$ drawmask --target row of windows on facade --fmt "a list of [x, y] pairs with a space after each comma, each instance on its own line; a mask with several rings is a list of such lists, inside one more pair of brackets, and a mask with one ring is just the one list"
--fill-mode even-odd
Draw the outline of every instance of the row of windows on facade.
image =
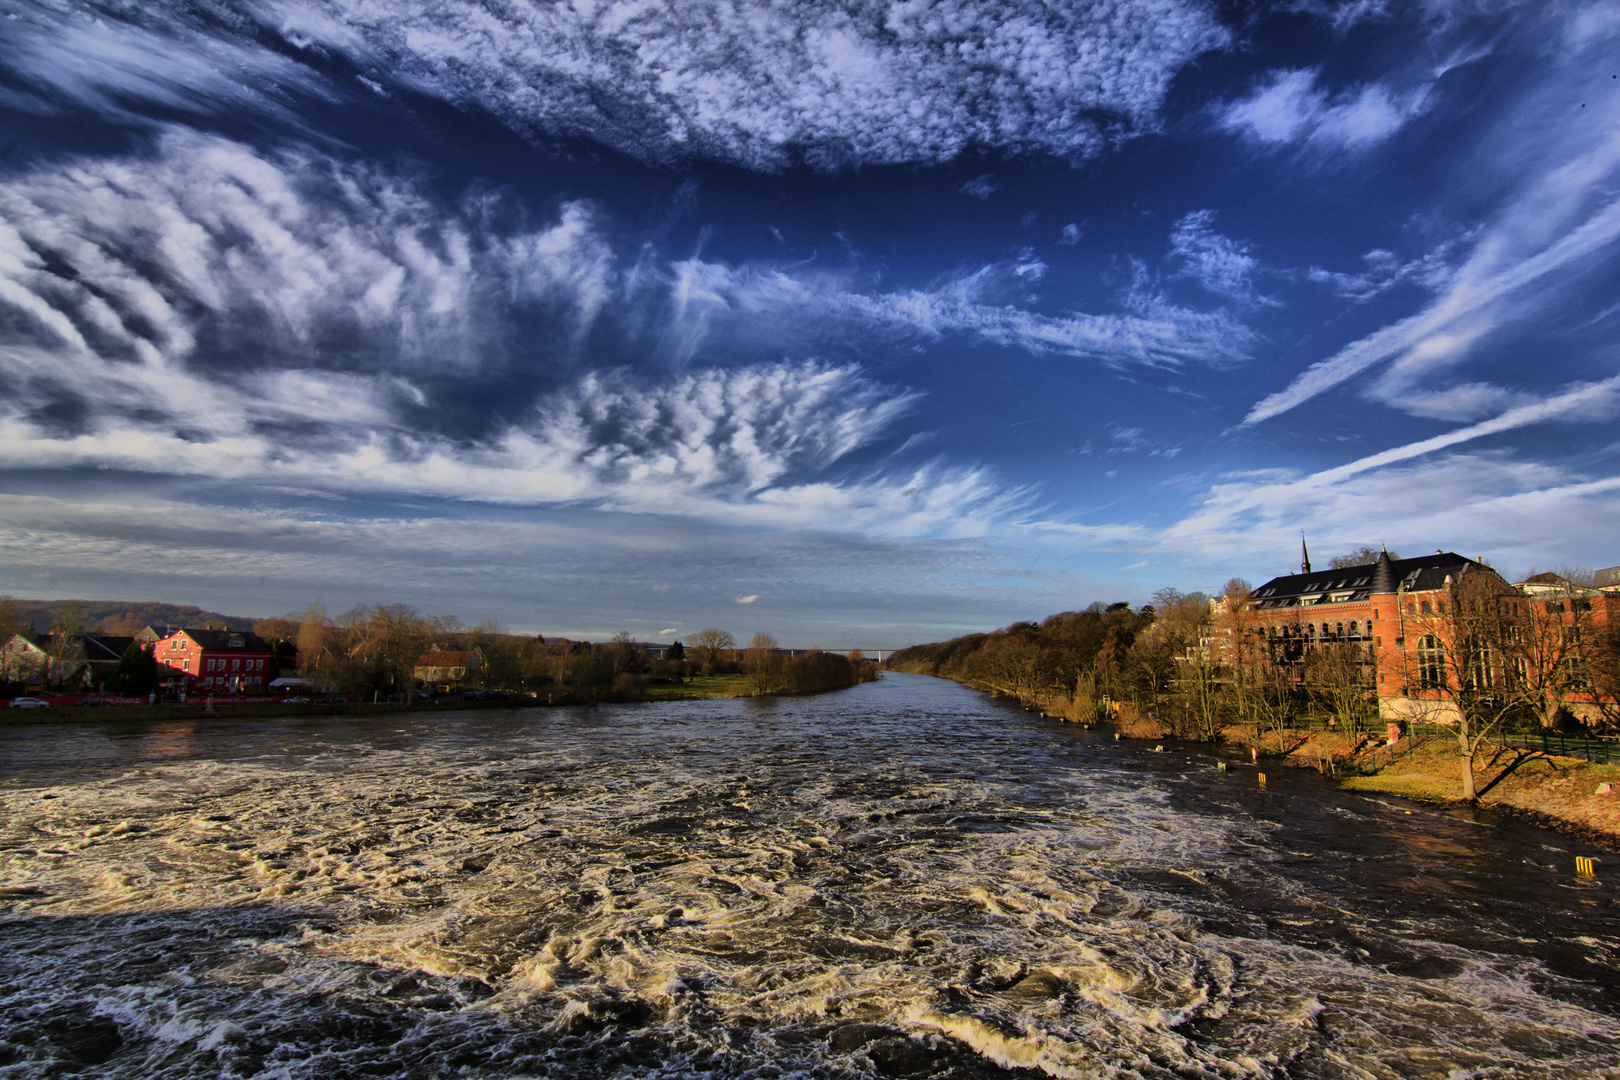
[[[1367, 622], [1364, 631], [1360, 622], [1353, 619], [1348, 625], [1348, 635], [1344, 622], [1334, 624], [1324, 623], [1320, 624], [1308, 623], [1300, 628], [1299, 635], [1307, 639], [1316, 640], [1319, 636], [1323, 639], [1342, 638], [1358, 639], [1371, 634], [1372, 626], [1371, 621]], [[1289, 637], [1294, 636], [1291, 632], [1292, 628], [1272, 626], [1269, 629], [1271, 637]]]
[[[228, 686], [234, 677], [230, 676], [206, 676], [201, 681], [204, 687], [215, 687], [224, 688]], [[260, 679], [254, 679], [241, 680], [243, 686], [258, 686]]]
[[[1470, 649], [1466, 663], [1458, 674], [1462, 682], [1475, 691], [1486, 692], [1495, 688], [1499, 677], [1511, 682], [1523, 683], [1528, 677], [1527, 666], [1523, 658], [1514, 659], [1505, 669], [1500, 658], [1488, 645], [1477, 645]], [[1420, 688], [1428, 690], [1444, 688], [1447, 680], [1445, 648], [1437, 635], [1419, 635], [1417, 643], [1418, 674]], [[1585, 660], [1577, 653], [1562, 660], [1571, 685], [1577, 689], [1589, 685]]]
[[[264, 671], [264, 659], [249, 659], [245, 661], [240, 658], [231, 658], [229, 671], [240, 673], [245, 670], [249, 672]], [[226, 659], [219, 658], [206, 660], [206, 672], [213, 672], [217, 671], [222, 672], [226, 670]], [[190, 659], [184, 659], [181, 663], [182, 670], [190, 672]]]

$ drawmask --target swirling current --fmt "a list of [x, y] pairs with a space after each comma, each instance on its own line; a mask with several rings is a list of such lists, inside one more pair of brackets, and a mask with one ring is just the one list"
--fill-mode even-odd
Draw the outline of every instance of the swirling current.
[[[1336, 791], [1311, 774], [1274, 775], [1260, 792], [1252, 764], [1219, 772], [1213, 751], [1173, 745], [1165, 752], [1035, 717], [952, 683], [891, 673], [881, 682], [818, 697], [336, 718], [0, 728], [0, 1077], [781, 1077], [1346, 1078], [1620, 1077], [1620, 859], [1553, 833], [1483, 814]], [[1596, 880], [1573, 876], [1576, 854], [1599, 859]]]

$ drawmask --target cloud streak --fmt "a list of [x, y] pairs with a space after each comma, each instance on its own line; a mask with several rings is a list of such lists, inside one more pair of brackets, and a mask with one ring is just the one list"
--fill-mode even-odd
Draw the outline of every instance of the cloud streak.
[[1401, 93], [1374, 82], [1334, 96], [1318, 88], [1319, 70], [1283, 70], [1272, 72], [1251, 96], [1227, 105], [1219, 114], [1219, 125], [1263, 145], [1280, 147], [1298, 145], [1324, 151], [1359, 151], [1386, 140], [1424, 110], [1430, 87], [1425, 85]]
[[[802, 159], [819, 168], [949, 160], [972, 146], [1084, 158], [1124, 135], [1151, 128], [1172, 78], [1194, 57], [1227, 44], [1230, 36], [1204, 4], [1183, 0], [1143, 0], [1068, 8], [1017, 0], [956, 0], [944, 4], [763, 0], [669, 4], [489, 4], [466, 0], [263, 0], [245, 7], [208, 2], [170, 8], [85, 0], [44, 12], [9, 1], [15, 19], [0, 59], [23, 80], [109, 115], [134, 119], [127, 102], [207, 114], [243, 107], [285, 115], [290, 94], [342, 95], [315, 66], [342, 57], [372, 92], [410, 91], [488, 113], [527, 136], [588, 138], [650, 162], [704, 157], [770, 172]], [[259, 43], [273, 35], [288, 47], [277, 51]]]
[[[1502, 266], [1500, 234], [1482, 243], [1449, 290], [1425, 310], [1382, 329], [1343, 348], [1333, 356], [1310, 367], [1285, 389], [1258, 401], [1242, 422], [1247, 425], [1257, 424], [1292, 409], [1379, 364], [1394, 361], [1407, 361], [1389, 382], [1404, 387], [1421, 370], [1454, 362], [1477, 340], [1499, 323], [1499, 305], [1573, 262], [1620, 240], [1620, 199], [1610, 203], [1533, 255]], [[1383, 396], [1387, 400], [1396, 397], [1389, 386]]]

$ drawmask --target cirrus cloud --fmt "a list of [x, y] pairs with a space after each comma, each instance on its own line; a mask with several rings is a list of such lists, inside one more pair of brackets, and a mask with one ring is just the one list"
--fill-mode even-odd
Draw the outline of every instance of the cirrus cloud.
[[[802, 159], [823, 170], [863, 164], [945, 161], [972, 147], [1087, 157], [1121, 136], [1151, 128], [1173, 77], [1193, 58], [1230, 40], [1208, 5], [1194, 0], [1133, 0], [1105, 5], [1055, 6], [1024, 0], [964, 0], [927, 4], [847, 0], [576, 4], [455, 0], [265, 0], [246, 6], [212, 2], [134, 6], [88, 0], [41, 12], [8, 0], [15, 23], [0, 58], [22, 80], [106, 113], [135, 119], [128, 102], [207, 113], [244, 106], [285, 112], [298, 92], [330, 98], [350, 93], [323, 74], [333, 57], [351, 64], [372, 93], [408, 90], [488, 113], [527, 136], [588, 138], [647, 161], [710, 158], [770, 172]], [[260, 43], [279, 36], [283, 49]]]

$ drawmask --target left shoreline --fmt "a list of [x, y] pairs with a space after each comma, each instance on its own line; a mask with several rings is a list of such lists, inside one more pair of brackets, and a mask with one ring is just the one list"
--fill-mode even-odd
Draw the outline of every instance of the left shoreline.
[[46, 709], [0, 709], [0, 726], [62, 724], [166, 722], [205, 719], [209, 721], [328, 717], [352, 719], [430, 713], [579, 707], [601, 704], [646, 704], [748, 697], [802, 697], [848, 689], [860, 682], [805, 691], [742, 692], [728, 680], [724, 686], [690, 685], [661, 687], [635, 695], [607, 694], [594, 699], [569, 693], [549, 695], [549, 700], [465, 700], [453, 698], [428, 702], [359, 702], [292, 704], [272, 703], [234, 703], [216, 699], [212, 713], [204, 702], [173, 703], [156, 705], [56, 706]]

